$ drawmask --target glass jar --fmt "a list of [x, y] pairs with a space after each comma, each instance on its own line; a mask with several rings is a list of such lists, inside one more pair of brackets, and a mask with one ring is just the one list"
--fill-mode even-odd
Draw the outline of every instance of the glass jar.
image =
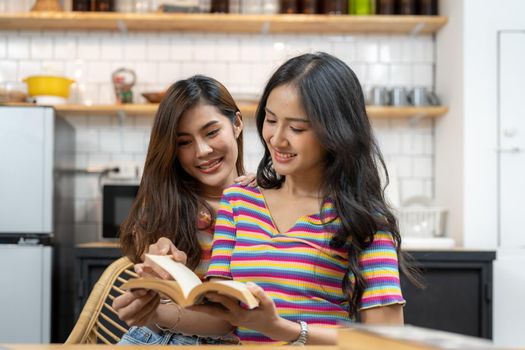
[[96, 0], [94, 10], [97, 11], [107, 12], [110, 11], [115, 11], [114, 0]]
[[274, 14], [279, 13], [279, 0], [261, 0], [262, 4], [261, 6], [262, 8], [262, 13], [267, 14]]
[[397, 13], [401, 15], [415, 15], [416, 13], [416, 4], [415, 0], [399, 0], [399, 5]]
[[73, 11], [91, 11], [91, 0], [74, 0], [73, 3], [72, 7]]
[[438, 5], [438, 1], [436, 0], [418, 0], [417, 7], [418, 9], [417, 13], [420, 15], [437, 15], [438, 13], [438, 8], [437, 10]]
[[229, 0], [212, 0], [211, 5], [211, 12], [214, 13], [229, 13]]
[[348, 1], [346, 0], [324, 0], [322, 8], [322, 13], [329, 14], [338, 14], [336, 15], [344, 14], [348, 14]]
[[396, 10], [395, 5], [395, 0], [377, 0], [376, 7], [376, 13], [382, 15], [394, 15]]
[[[262, 7], [261, 0], [241, 0], [240, 5], [240, 12], [244, 14], [260, 14], [262, 11]], [[231, 11], [231, 6], [230, 8], [230, 13]]]
[[135, 0], [117, 0], [115, 6], [116, 11], [119, 12], [126, 13], [130, 13], [135, 11]]
[[298, 1], [296, 0], [280, 0], [280, 13], [287, 14], [299, 13], [298, 12]]
[[305, 14], [313, 14], [317, 13], [318, 3], [318, 1], [316, 0], [303, 0], [302, 5], [301, 12]]
[[373, 5], [372, 0], [349, 0], [349, 13], [355, 15], [369, 15], [374, 13]]

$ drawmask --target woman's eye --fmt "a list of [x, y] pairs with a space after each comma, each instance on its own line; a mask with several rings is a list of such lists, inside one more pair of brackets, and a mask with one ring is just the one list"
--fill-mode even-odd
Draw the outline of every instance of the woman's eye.
[[270, 124], [272, 124], [276, 123], [276, 121], [268, 118], [266, 118], [265, 121]]
[[215, 136], [217, 133], [218, 135], [219, 129], [214, 129], [216, 130], [213, 130], [207, 133], [206, 136], [211, 137], [211, 136]]
[[182, 140], [177, 142], [177, 146], [181, 147], [191, 144], [191, 141], [187, 140]]
[[299, 133], [305, 131], [304, 129], [294, 127], [290, 126], [290, 127], [293, 132]]

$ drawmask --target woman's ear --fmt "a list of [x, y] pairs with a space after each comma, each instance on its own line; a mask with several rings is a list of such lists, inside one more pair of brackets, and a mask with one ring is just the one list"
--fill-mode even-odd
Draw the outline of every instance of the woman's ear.
[[241, 116], [240, 112], [236, 112], [234, 121], [233, 126], [235, 138], [238, 138], [242, 131], [244, 126]]

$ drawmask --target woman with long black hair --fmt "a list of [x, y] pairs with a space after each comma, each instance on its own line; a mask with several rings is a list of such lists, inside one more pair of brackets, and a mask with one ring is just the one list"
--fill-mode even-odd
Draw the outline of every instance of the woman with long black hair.
[[336, 328], [359, 317], [363, 323], [402, 324], [404, 303], [399, 282], [399, 268], [404, 269], [400, 235], [396, 220], [385, 200], [379, 172], [386, 169], [366, 112], [362, 90], [356, 74], [343, 62], [327, 53], [298, 55], [281, 65], [267, 83], [257, 111], [257, 128], [266, 151], [258, 169], [256, 187], [233, 186], [225, 190], [217, 218], [210, 267], [206, 277], [232, 279], [249, 283], [251, 290], [260, 301], [260, 307], [248, 311], [233, 300], [213, 293], [207, 298], [223, 306], [204, 305], [193, 308], [226, 320], [237, 327], [236, 334], [243, 343], [335, 344]]

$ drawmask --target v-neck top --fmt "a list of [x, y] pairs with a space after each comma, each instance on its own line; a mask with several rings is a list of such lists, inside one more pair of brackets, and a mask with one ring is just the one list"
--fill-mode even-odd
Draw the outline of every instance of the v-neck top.
[[[327, 327], [336, 327], [351, 321], [348, 315], [348, 296], [342, 290], [342, 281], [348, 269], [348, 255], [346, 247], [332, 248], [329, 243], [341, 224], [332, 201], [327, 201], [323, 206], [320, 213], [300, 217], [287, 232], [278, 232], [260, 189], [256, 187], [234, 185], [224, 191], [216, 221], [211, 260], [207, 277], [219, 277], [257, 283], [273, 300], [281, 317], [294, 321], [302, 320], [312, 325], [321, 325]], [[359, 260], [367, 285], [360, 303], [359, 309], [395, 304], [404, 304], [399, 282], [398, 260], [392, 235], [385, 231], [377, 231], [371, 245], [360, 254]], [[236, 332], [242, 343], [276, 343], [262, 334], [239, 326]]]

